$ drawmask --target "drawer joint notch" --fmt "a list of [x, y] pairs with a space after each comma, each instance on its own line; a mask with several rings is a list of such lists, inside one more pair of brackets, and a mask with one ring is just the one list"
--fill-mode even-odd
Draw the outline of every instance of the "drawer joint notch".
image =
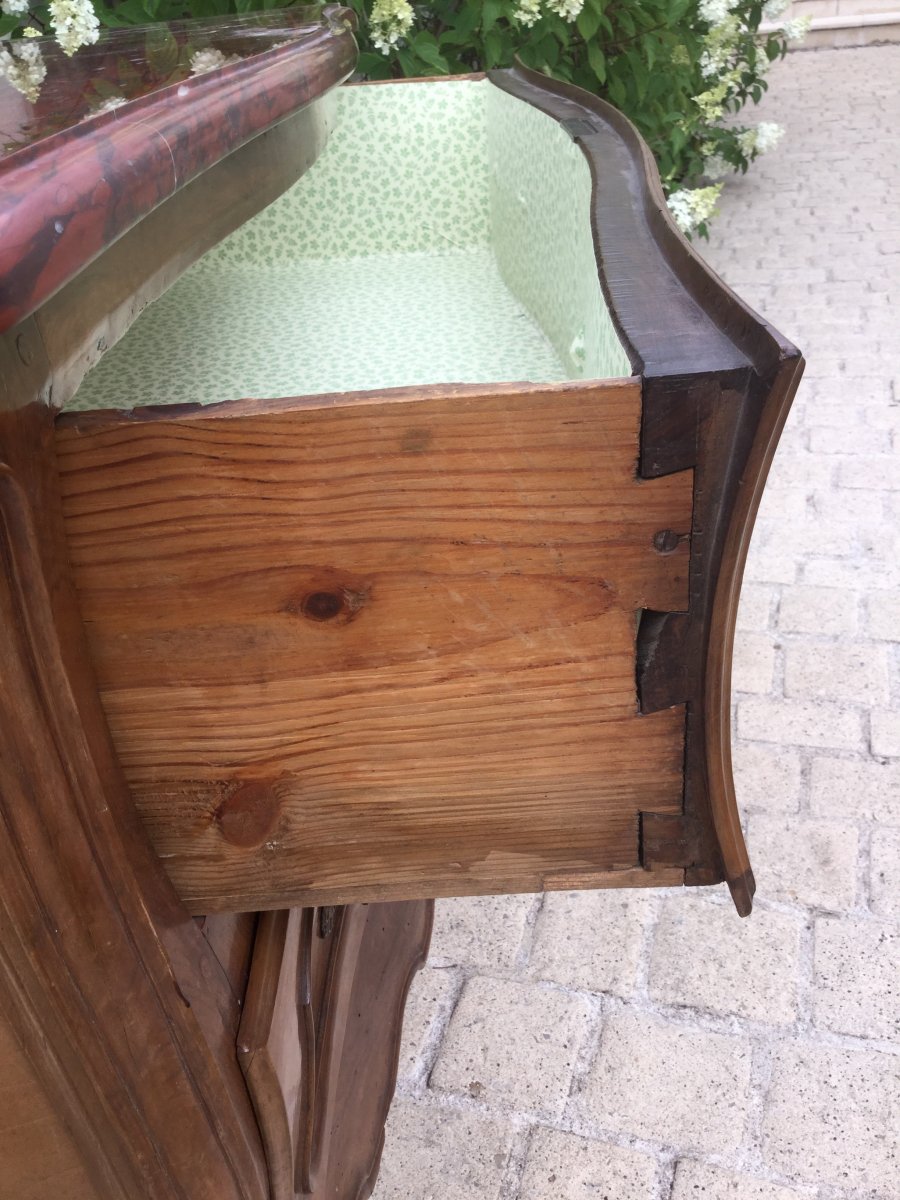
[[702, 861], [703, 826], [697, 818], [683, 813], [663, 813], [646, 811], [640, 813], [639, 848], [641, 866], [646, 869], [658, 867], [690, 868]]

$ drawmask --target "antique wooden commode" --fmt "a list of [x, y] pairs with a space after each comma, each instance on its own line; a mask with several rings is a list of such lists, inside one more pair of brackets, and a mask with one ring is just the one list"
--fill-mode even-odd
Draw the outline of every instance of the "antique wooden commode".
[[[405, 991], [428, 946], [432, 897], [542, 889], [728, 883], [739, 912], [748, 913], [754, 889], [734, 797], [729, 748], [730, 657], [736, 606], [752, 521], [801, 366], [800, 355], [723, 286], [671, 224], [650, 156], [627, 120], [591, 96], [519, 68], [478, 77], [343, 87], [357, 60], [349, 13], [313, 8], [112, 34], [70, 61], [55, 58], [35, 108], [4, 85], [0, 207], [0, 664], [0, 1196], [28, 1200], [284, 1200], [301, 1195], [357, 1200], [373, 1187], [394, 1080]], [[191, 76], [191, 56], [212, 47], [226, 56], [222, 68]]]

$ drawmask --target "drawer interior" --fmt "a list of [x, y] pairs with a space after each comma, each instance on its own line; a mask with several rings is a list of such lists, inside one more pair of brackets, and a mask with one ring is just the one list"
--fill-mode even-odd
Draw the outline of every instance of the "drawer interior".
[[307, 395], [439, 383], [547, 382], [628, 376], [630, 365], [610, 319], [599, 282], [590, 226], [591, 175], [583, 154], [557, 121], [482, 79], [344, 87], [321, 102], [332, 106], [333, 131], [319, 160], [287, 193], [211, 251], [145, 312], [89, 374], [69, 407], [85, 409]]

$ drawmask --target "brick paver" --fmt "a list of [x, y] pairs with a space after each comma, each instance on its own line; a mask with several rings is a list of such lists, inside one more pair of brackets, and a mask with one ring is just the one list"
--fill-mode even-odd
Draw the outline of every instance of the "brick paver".
[[628, 1200], [898, 1200], [900, 1193], [900, 434], [900, 45], [795, 54], [774, 68], [759, 116], [788, 126], [782, 147], [729, 187], [706, 255], [729, 283], [804, 350], [810, 364], [778, 453], [748, 564], [735, 663], [736, 776], [760, 886], [756, 915], [741, 924], [718, 889], [698, 895], [577, 896], [442, 903], [430, 968], [415, 984], [399, 1089], [375, 1200]]

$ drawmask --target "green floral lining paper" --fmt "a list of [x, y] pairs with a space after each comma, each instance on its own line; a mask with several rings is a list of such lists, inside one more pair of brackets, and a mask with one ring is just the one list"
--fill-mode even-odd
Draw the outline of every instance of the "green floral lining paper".
[[597, 277], [590, 228], [591, 177], [584, 156], [553, 119], [483, 81], [451, 80], [341, 88], [324, 102], [335, 105], [335, 128], [321, 158], [289, 191], [206, 255], [140, 317], [86, 378], [69, 408], [81, 409], [282, 397], [433, 383], [545, 382], [630, 375], [629, 363], [610, 320]]

